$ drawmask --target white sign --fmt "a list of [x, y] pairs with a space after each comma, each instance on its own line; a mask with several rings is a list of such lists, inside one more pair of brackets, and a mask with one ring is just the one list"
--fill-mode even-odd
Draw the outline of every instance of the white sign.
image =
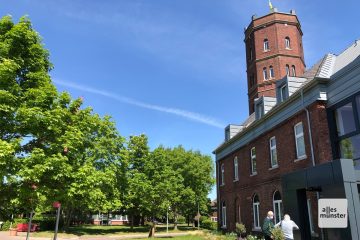
[[319, 199], [318, 204], [318, 224], [319, 228], [347, 228], [348, 222], [348, 210], [347, 212], [348, 204], [347, 199]]

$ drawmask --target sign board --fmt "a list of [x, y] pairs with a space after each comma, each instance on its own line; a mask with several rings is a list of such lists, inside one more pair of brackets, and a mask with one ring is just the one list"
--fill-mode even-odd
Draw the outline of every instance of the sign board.
[[53, 202], [53, 207], [55, 208], [59, 208], [61, 205], [61, 203], [57, 201], [55, 202]]
[[347, 228], [348, 222], [348, 204], [347, 199], [319, 199], [318, 204], [318, 224], [319, 228]]

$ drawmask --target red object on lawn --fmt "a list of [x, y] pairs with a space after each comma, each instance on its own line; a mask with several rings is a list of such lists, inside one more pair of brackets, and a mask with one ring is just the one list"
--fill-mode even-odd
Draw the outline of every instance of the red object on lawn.
[[61, 203], [57, 201], [55, 202], [53, 202], [53, 207], [55, 208], [59, 208], [61, 205]]
[[[26, 223], [19, 223], [17, 226], [17, 231], [20, 232], [27, 232], [28, 228], [28, 224]], [[39, 226], [36, 224], [32, 224], [31, 227], [30, 231], [32, 232], [37, 231], [39, 230]]]

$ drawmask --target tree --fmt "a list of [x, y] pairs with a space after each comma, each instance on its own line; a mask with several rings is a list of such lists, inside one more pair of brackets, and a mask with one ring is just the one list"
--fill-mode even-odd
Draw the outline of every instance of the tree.
[[[0, 165], [5, 166], [0, 172], [2, 178], [1, 185], [1, 191], [11, 190], [9, 195], [11, 204], [16, 207], [23, 207], [28, 210], [36, 208], [43, 209], [49, 208], [54, 200], [60, 201], [65, 211], [66, 227], [70, 224], [74, 210], [89, 211], [107, 211], [121, 207], [120, 192], [124, 173], [125, 157], [124, 140], [117, 131], [109, 116], [101, 117], [93, 112], [91, 108], [82, 108], [83, 98], [72, 100], [68, 93], [58, 93], [50, 78], [49, 73], [52, 67], [49, 61], [49, 53], [44, 48], [38, 34], [33, 30], [29, 19], [25, 17], [20, 19], [19, 23], [14, 24], [10, 17], [5, 17], [0, 20], [0, 115], [0, 123], [2, 127], [0, 131]], [[7, 206], [9, 198], [5, 200], [0, 206]]]

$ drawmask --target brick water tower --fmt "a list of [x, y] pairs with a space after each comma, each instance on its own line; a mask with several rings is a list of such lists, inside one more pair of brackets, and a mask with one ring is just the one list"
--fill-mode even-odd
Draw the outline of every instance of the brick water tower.
[[303, 50], [301, 25], [293, 9], [288, 13], [278, 12], [276, 8], [272, 8], [270, 14], [260, 17], [253, 16], [250, 24], [245, 30], [245, 36], [247, 71], [249, 114], [254, 113], [254, 99], [262, 96], [271, 97], [276, 97], [275, 90], [276, 86], [275, 82], [287, 75], [292, 76], [301, 76], [305, 70], [304, 54]]

